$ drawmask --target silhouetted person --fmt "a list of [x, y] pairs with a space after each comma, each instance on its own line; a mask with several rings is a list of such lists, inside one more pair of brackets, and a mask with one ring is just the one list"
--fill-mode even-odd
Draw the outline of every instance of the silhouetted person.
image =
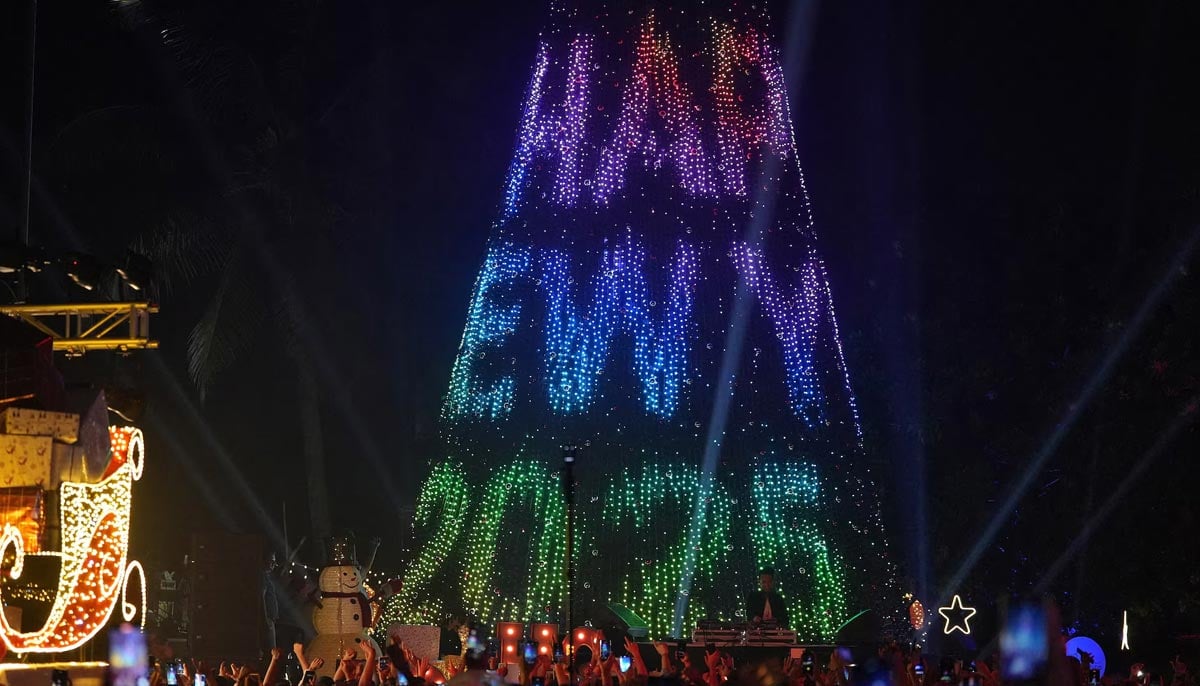
[[783, 598], [774, 590], [773, 569], [766, 568], [760, 571], [760, 590], [748, 594], [746, 602], [746, 615], [756, 624], [773, 621], [783, 628], [789, 628], [789, 618]]

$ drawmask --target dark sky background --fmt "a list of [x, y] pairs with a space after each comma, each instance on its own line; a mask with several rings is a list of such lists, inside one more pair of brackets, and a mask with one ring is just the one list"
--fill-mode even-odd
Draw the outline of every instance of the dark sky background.
[[[1047, 462], [961, 589], [980, 598], [1028, 590], [1111, 496], [1127, 473], [1200, 389], [1198, 259], [1171, 266], [1200, 219], [1200, 102], [1195, 95], [1200, 8], [1190, 3], [914, 3], [828, 2], [797, 7], [776, 4], [777, 30], [797, 11], [813, 12], [803, 71], [791, 80], [794, 119], [872, 459], [877, 463], [889, 527], [911, 585], [931, 595], [950, 577], [1031, 460], [1071, 410], [1156, 283], [1167, 277], [1165, 293]], [[283, 262], [301, 286], [315, 341], [334, 376], [322, 380], [324, 430], [337, 525], [385, 537], [381, 566], [400, 570], [404, 522], [428, 460], [439, 457], [436, 418], [509, 156], [543, 10], [540, 2], [465, 3], [350, 0], [316, 5], [279, 0], [155, 3], [40, 0], [35, 126], [33, 243], [118, 260], [131, 240], [217, 193], [213, 159], [238, 167], [231, 150], [259, 141], [254, 94], [231, 86], [214, 98], [164, 44], [160, 27], [176, 21], [256, 55], [275, 107], [298, 126], [283, 178], [337, 216], [319, 257]], [[149, 467], [137, 494], [134, 546], [150, 561], [168, 565], [182, 556], [190, 533], [230, 522], [257, 531], [243, 482], [278, 526], [285, 500], [293, 544], [307, 522], [294, 375], [281, 335], [265, 325], [201, 400], [186, 371], [186, 343], [214, 285], [200, 279], [164, 295], [153, 328], [162, 350], [121, 358], [99, 355], [62, 364], [69, 377], [145, 391]], [[1076, 559], [1052, 585], [1073, 621], [1111, 638], [1126, 607], [1155, 637], [1200, 631], [1196, 428], [1189, 423], [1123, 497]], [[15, 6], [1, 30], [0, 231], [18, 226], [27, 69], [26, 16]], [[84, 296], [49, 272], [34, 283], [37, 302]], [[366, 462], [368, 453], [387, 465], [394, 492]], [[291, 256], [287, 242], [309, 239], [274, 232], [271, 247]]]

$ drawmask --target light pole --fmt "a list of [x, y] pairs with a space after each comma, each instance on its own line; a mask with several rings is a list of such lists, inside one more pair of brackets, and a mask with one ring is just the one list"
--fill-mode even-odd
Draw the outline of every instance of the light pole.
[[[572, 445], [562, 447], [562, 458], [563, 462], [562, 481], [565, 504], [565, 548], [566, 558], [565, 571], [566, 593], [564, 611], [566, 624], [562, 635], [567, 637], [568, 645], [571, 645], [570, 637], [573, 630], [572, 606], [575, 572], [573, 554], [574, 521], [575, 511], [575, 486], [574, 469], [578, 448]], [[574, 681], [574, 664], [575, 656], [573, 648], [568, 654], [568, 667], [572, 682]]]

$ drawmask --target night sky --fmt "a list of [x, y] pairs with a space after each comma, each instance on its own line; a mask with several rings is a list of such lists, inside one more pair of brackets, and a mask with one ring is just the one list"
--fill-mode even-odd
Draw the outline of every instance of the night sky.
[[[915, 584], [921, 564], [920, 479], [926, 473], [928, 582], [935, 589], [950, 576], [1034, 456], [1073, 408], [1156, 284], [1166, 279], [1162, 296], [1046, 463], [963, 588], [979, 597], [1026, 591], [1111, 496], [1133, 465], [1200, 392], [1200, 295], [1195, 254], [1170, 268], [1200, 222], [1200, 101], [1195, 93], [1200, 7], [1187, 3], [950, 3], [776, 2], [777, 30], [797, 11], [807, 14], [803, 69], [790, 83], [796, 131], [872, 460], [876, 460], [891, 539]], [[400, 570], [403, 525], [428, 460], [438, 457], [437, 414], [509, 157], [543, 11], [539, 3], [191, 1], [128, 3], [40, 0], [34, 139], [33, 243], [117, 260], [135, 237], [219, 203], [222, 184], [257, 181], [263, 163], [294, 196], [294, 214], [331, 216], [332, 232], [270, 226], [265, 245], [295, 282], [311, 329], [300, 338], [328, 372], [320, 383], [336, 525], [385, 538], [380, 566]], [[216, 286], [211, 278], [175, 279], [152, 326], [162, 350], [121, 358], [98, 355], [61, 365], [69, 379], [144, 391], [149, 467], [137, 493], [134, 547], [153, 564], [181, 559], [190, 533], [230, 522], [258, 532], [236, 471], [278, 526], [286, 500], [291, 541], [299, 540], [307, 522], [294, 377], [286, 339], [266, 315], [202, 399], [186, 373], [187, 338]], [[1068, 619], [1109, 632], [1125, 608], [1164, 635], [1200, 631], [1197, 433], [1189, 422], [1136, 482], [1050, 589], [1062, 594]], [[0, 131], [0, 232], [15, 235], [20, 211], [28, 16], [11, 6], [0, 33], [4, 105]], [[49, 272], [34, 281], [34, 302], [91, 297]], [[179, 59], [172, 40], [217, 42], [226, 49], [200, 68]], [[240, 153], [269, 146], [270, 136], [284, 139], [273, 158], [246, 164]], [[241, 78], [232, 55], [252, 57], [264, 89]], [[397, 491], [387, 492], [365, 455], [384, 461]], [[250, 255], [264, 284], [273, 272]], [[264, 294], [264, 314], [280, 305]], [[189, 28], [163, 37], [164, 25]], [[266, 132], [263, 121], [290, 123]]]

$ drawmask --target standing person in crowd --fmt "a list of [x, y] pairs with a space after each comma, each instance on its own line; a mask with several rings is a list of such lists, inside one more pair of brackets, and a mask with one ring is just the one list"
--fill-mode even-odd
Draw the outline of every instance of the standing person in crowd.
[[265, 656], [278, 647], [276, 624], [280, 616], [280, 605], [278, 585], [274, 574], [277, 564], [276, 556], [274, 551], [270, 551], [266, 556], [261, 581], [261, 587], [262, 607], [264, 615], [264, 637], [262, 649]]

